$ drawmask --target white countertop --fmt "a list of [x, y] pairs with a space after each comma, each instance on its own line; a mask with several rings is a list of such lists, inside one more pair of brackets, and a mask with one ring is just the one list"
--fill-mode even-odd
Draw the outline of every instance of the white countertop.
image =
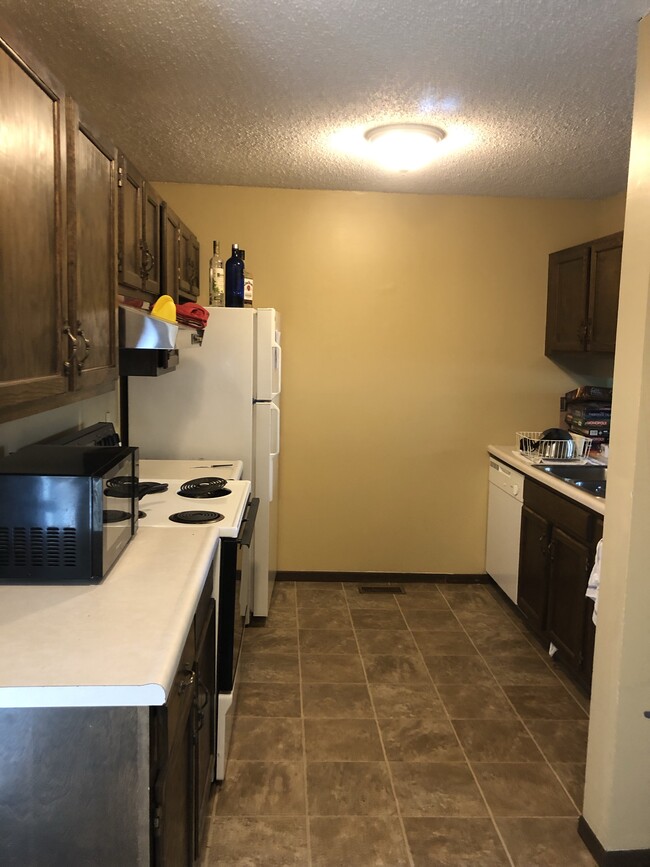
[[520, 453], [516, 451], [515, 446], [497, 446], [489, 445], [488, 450], [489, 454], [528, 476], [599, 514], [605, 515], [605, 499], [597, 497], [563, 481], [555, 476], [544, 471], [524, 458]]
[[164, 705], [204, 583], [217, 549], [219, 535], [218, 524], [194, 527], [180, 526], [172, 532], [159, 527], [142, 527], [104, 580], [97, 585], [0, 586], [0, 707], [125, 706]]

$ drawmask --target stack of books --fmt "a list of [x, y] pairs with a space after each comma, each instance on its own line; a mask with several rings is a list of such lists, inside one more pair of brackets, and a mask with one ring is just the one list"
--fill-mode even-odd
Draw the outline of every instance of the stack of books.
[[565, 420], [569, 431], [591, 439], [593, 448], [609, 442], [612, 389], [598, 386], [581, 386], [566, 394], [564, 398]]

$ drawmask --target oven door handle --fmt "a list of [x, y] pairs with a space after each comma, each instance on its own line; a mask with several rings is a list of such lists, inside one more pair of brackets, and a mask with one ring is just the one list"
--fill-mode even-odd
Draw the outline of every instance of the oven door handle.
[[253, 535], [255, 522], [260, 502], [259, 498], [252, 498], [249, 502], [244, 516], [236, 542], [239, 547], [245, 546], [250, 548]]

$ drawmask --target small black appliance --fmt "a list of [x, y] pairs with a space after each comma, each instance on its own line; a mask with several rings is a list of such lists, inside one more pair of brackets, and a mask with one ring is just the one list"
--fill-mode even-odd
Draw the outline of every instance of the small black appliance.
[[137, 530], [138, 512], [138, 486], [130, 485], [117, 497], [110, 495], [110, 481], [115, 477], [138, 478], [138, 449], [130, 447], [31, 445], [0, 459], [0, 583], [6, 584], [96, 582], [105, 577]]

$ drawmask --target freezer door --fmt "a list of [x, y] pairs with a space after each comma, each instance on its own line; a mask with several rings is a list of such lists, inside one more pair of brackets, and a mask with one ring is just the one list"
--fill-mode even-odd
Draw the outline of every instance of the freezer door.
[[253, 551], [253, 587], [253, 614], [257, 617], [267, 617], [277, 568], [278, 504], [278, 478], [280, 447], [280, 409], [275, 401], [254, 404], [255, 432], [255, 456], [253, 484], [255, 495], [260, 501], [256, 524]]
[[281, 367], [282, 363], [281, 352], [280, 317], [274, 308], [258, 308], [256, 312], [256, 378], [255, 399], [261, 401], [270, 401], [281, 393]]

